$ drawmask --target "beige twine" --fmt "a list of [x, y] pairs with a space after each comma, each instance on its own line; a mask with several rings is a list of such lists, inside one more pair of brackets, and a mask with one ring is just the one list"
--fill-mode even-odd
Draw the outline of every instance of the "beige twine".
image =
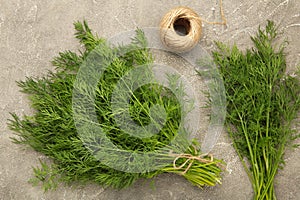
[[[215, 24], [226, 25], [226, 19], [223, 12], [222, 0], [220, 0], [220, 6], [222, 22], [211, 22], [201, 19], [197, 13], [191, 9], [183, 6], [177, 7], [171, 10], [167, 13], [165, 15], [162, 19], [160, 25], [160, 37], [163, 44], [167, 48], [171, 51], [179, 53], [185, 52], [191, 50], [198, 42], [201, 36], [202, 30], [202, 21], [211, 24]], [[179, 26], [184, 27], [186, 34], [180, 34], [176, 32], [174, 26]]]
[[[194, 156], [190, 154], [179, 154], [175, 159], [173, 162], [173, 168], [179, 170], [177, 169], [182, 169], [189, 163], [188, 165], [183, 172], [180, 173], [183, 175], [190, 169], [192, 165], [195, 160], [200, 161], [198, 162], [205, 164], [214, 162], [213, 161], [213, 156], [210, 154], [205, 154], [197, 156]], [[186, 161], [182, 164], [179, 166], [176, 165], [177, 160], [181, 158], [186, 158]], [[207, 156], [211, 158], [209, 159], [205, 158], [205, 156]]]
[[[189, 153], [175, 154], [172, 151], [168, 154], [171, 156], [176, 158], [173, 161], [173, 168], [177, 170], [180, 169], [178, 170], [183, 169], [188, 163], [188, 165], [182, 173], [181, 171], [181, 175], [184, 175], [190, 169], [192, 165], [195, 160], [199, 161], [201, 163], [205, 164], [209, 163], [213, 163], [214, 161], [212, 154], [206, 154], [198, 155], [198, 151], [196, 147], [197, 146], [192, 145], [191, 147], [194, 151], [195, 156]], [[179, 166], [176, 165], [177, 160], [181, 158], [186, 158], [186, 160]], [[207, 158], [205, 157], [209, 157], [209, 159]], [[219, 163], [214, 163], [217, 164]]]

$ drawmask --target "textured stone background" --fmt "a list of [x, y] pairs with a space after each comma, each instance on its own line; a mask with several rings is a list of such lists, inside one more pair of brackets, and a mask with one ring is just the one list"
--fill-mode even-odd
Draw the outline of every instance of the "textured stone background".
[[[164, 13], [175, 6], [184, 5], [191, 7], [204, 18], [211, 21], [220, 20], [218, 0], [204, 0], [200, 1], [184, 0], [115, 0], [111, 1], [99, 0], [61, 0], [46, 1], [28, 0], [0, 0], [0, 104], [0, 200], [19, 199], [33, 200], [42, 199], [53, 200], [71, 199], [78, 200], [105, 199], [134, 200], [149, 199], [181, 200], [192, 199], [215, 200], [220, 199], [229, 200], [247, 200], [252, 198], [252, 191], [250, 183], [238, 159], [226, 134], [222, 134], [214, 150], [215, 155], [223, 159], [228, 163], [228, 172], [224, 174], [223, 184], [212, 188], [207, 188], [203, 190], [193, 187], [180, 177], [166, 174], [158, 176], [154, 181], [139, 181], [132, 187], [120, 191], [105, 189], [93, 184], [85, 186], [60, 186], [57, 190], [45, 193], [38, 187], [32, 187], [27, 181], [32, 175], [32, 166], [38, 166], [39, 159], [46, 160], [44, 156], [37, 153], [28, 148], [13, 144], [9, 138], [14, 134], [7, 129], [6, 123], [10, 112], [15, 112], [19, 114], [32, 112], [29, 107], [26, 97], [18, 91], [15, 81], [22, 80], [27, 76], [40, 76], [47, 73], [47, 70], [52, 69], [49, 60], [59, 52], [67, 49], [76, 50], [79, 46], [73, 35], [73, 22], [78, 20], [87, 19], [91, 28], [100, 36], [109, 37], [123, 31], [135, 29], [137, 27], [156, 27]], [[285, 32], [283, 38], [288, 40], [290, 44], [286, 50], [288, 61], [288, 72], [293, 72], [300, 61], [300, 0], [223, 0], [224, 11], [228, 21], [228, 26], [224, 26], [204, 24], [204, 31], [200, 44], [209, 52], [214, 48], [213, 41], [218, 40], [231, 44], [235, 43], [242, 48], [251, 47], [251, 42], [249, 36], [255, 33], [259, 24], [264, 26], [267, 19], [274, 20], [279, 26], [280, 30]], [[286, 167], [276, 176], [276, 188], [279, 200], [296, 200], [300, 199], [299, 187], [300, 183], [300, 149], [288, 150], [286, 156]]]

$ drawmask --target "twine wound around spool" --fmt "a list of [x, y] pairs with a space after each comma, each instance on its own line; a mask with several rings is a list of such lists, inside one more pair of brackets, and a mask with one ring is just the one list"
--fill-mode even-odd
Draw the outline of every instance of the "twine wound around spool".
[[198, 42], [200, 38], [202, 30], [202, 23], [200, 18], [196, 12], [191, 9], [187, 7], [180, 6], [173, 9], [168, 12], [162, 19], [160, 25], [160, 37], [163, 44], [170, 50], [179, 53], [185, 52], [191, 50]]
[[222, 22], [211, 22], [200, 18], [196, 12], [189, 8], [184, 6], [181, 6], [174, 8], [167, 13], [165, 15], [162, 19], [160, 23], [160, 37], [163, 45], [171, 51], [178, 53], [186, 52], [192, 49], [199, 41], [201, 36], [202, 30], [202, 21], [209, 24], [213, 24], [226, 25], [227, 21], [224, 15], [222, 3], [222, 0], [220, 0], [220, 10], [221, 14]]

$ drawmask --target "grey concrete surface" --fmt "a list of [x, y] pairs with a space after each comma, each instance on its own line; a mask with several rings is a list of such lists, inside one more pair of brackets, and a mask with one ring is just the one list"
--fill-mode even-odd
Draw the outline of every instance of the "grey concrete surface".
[[[110, 1], [100, 0], [55, 0], [51, 1], [25, 0], [0, 0], [0, 105], [0, 200], [55, 200], [80, 200], [105, 199], [118, 200], [146, 200], [150, 199], [165, 200], [209, 200], [247, 200], [252, 198], [252, 192], [251, 185], [233, 148], [230, 140], [224, 131], [213, 151], [216, 157], [224, 159], [228, 164], [228, 172], [224, 173], [222, 184], [212, 188], [201, 189], [193, 187], [182, 178], [175, 175], [165, 174], [159, 176], [150, 181], [139, 181], [133, 186], [124, 190], [103, 189], [97, 185], [91, 184], [84, 186], [69, 185], [71, 186], [60, 185], [57, 190], [44, 193], [40, 187], [34, 187], [27, 182], [32, 175], [32, 166], [38, 166], [39, 159], [48, 160], [44, 156], [28, 148], [13, 144], [10, 139], [14, 134], [8, 130], [6, 123], [10, 112], [15, 112], [19, 114], [31, 112], [26, 96], [20, 93], [14, 81], [23, 80], [27, 76], [41, 76], [52, 68], [49, 61], [59, 52], [67, 49], [76, 50], [79, 46], [73, 35], [73, 21], [87, 19], [91, 28], [100, 36], [109, 37], [123, 31], [135, 29], [137, 27], [156, 27], [164, 13], [175, 6], [182, 5], [191, 7], [202, 17], [210, 21], [219, 20], [218, 0], [209, 1], [175, 0], [114, 0]], [[225, 26], [203, 24], [203, 34], [200, 43], [209, 53], [214, 47], [213, 40], [220, 40], [231, 44], [235, 43], [242, 48], [251, 47], [251, 42], [249, 36], [255, 33], [259, 24], [264, 26], [267, 19], [274, 20], [279, 26], [280, 30], [285, 32], [284, 36], [290, 43], [286, 50], [288, 61], [288, 72], [293, 72], [300, 61], [300, 0], [223, 0], [224, 11], [229, 24]], [[280, 171], [276, 178], [276, 189], [279, 200], [296, 200], [300, 199], [299, 187], [300, 183], [300, 149], [292, 150], [288, 149], [285, 157], [286, 167]], [[205, 130], [204, 124], [201, 130]]]

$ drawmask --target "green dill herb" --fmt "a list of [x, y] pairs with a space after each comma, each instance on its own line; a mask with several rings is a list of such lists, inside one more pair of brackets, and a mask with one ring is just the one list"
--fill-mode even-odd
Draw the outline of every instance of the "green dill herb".
[[[112, 94], [119, 79], [136, 66], [150, 64], [154, 60], [147, 46], [147, 41], [142, 31], [137, 30], [131, 44], [125, 46], [111, 47], [104, 39], [94, 35], [85, 21], [75, 23], [76, 37], [85, 48], [80, 54], [69, 51], [59, 53], [59, 56], [53, 59], [52, 64], [57, 68], [55, 72], [50, 72], [46, 77], [38, 78], [29, 77], [24, 81], [18, 82], [19, 87], [29, 96], [32, 108], [36, 111], [33, 115], [20, 117], [13, 113], [8, 126], [17, 133], [18, 137], [13, 138], [14, 143], [25, 144], [53, 159], [53, 164], [49, 165], [42, 162], [40, 168], [34, 168], [35, 177], [31, 181], [34, 185], [42, 181], [45, 190], [56, 187], [58, 182], [65, 182], [69, 183], [74, 181], [85, 182], [89, 181], [98, 183], [103, 186], [110, 186], [116, 188], [123, 188], [133, 184], [138, 178], [149, 178], [164, 172], [174, 173], [182, 175], [193, 184], [199, 187], [212, 186], [220, 182], [220, 176], [221, 170], [219, 166], [220, 160], [215, 159], [207, 163], [208, 156], [199, 157], [201, 153], [198, 148], [193, 145], [186, 145], [187, 139], [182, 138], [183, 142], [174, 147], [169, 146], [170, 142], [179, 137], [178, 131], [182, 114], [179, 102], [171, 91], [164, 87], [157, 84], [147, 84], [131, 92], [129, 111], [132, 120], [141, 127], [152, 122], [150, 108], [156, 105], [162, 106], [167, 114], [166, 122], [160, 132], [150, 137], [142, 138], [132, 136], [121, 129], [116, 123], [111, 107]], [[98, 123], [103, 129], [106, 135], [114, 145], [125, 151], [140, 152], [153, 152], [162, 147], [174, 153], [174, 156], [166, 152], [161, 157], [171, 160], [170, 164], [155, 171], [150, 171], [142, 173], [130, 173], [114, 169], [100, 162], [87, 147], [79, 136], [74, 121], [74, 108], [72, 102], [75, 81], [81, 65], [95, 49], [97, 48], [96, 52], [102, 55], [106, 69], [98, 81], [98, 85], [96, 89], [95, 107]], [[87, 85], [78, 83], [75, 88], [83, 92], [81, 97], [88, 100]], [[96, 149], [101, 142], [98, 138], [87, 138], [89, 146]], [[182, 149], [188, 156], [175, 155], [176, 148], [182, 152]], [[126, 163], [120, 163], [125, 167], [129, 164], [130, 160]], [[101, 151], [96, 152], [101, 155]], [[176, 163], [172, 163], [176, 158]], [[114, 157], [110, 159], [118, 159]]]
[[[223, 77], [226, 91], [227, 102], [227, 125], [229, 133], [234, 142], [234, 145], [242, 161], [252, 183], [255, 194], [253, 199], [276, 199], [274, 188], [274, 179], [278, 170], [284, 163], [283, 157], [285, 149], [297, 135], [291, 128], [291, 123], [298, 113], [300, 104], [300, 86], [299, 81], [296, 77], [286, 74], [286, 61], [284, 51], [284, 44], [276, 48], [274, 41], [277, 36], [277, 29], [272, 21], [268, 21], [265, 30], [259, 29], [257, 35], [251, 38], [254, 44], [253, 48], [244, 52], [240, 51], [235, 45], [231, 48], [221, 43], [217, 42], [218, 50], [213, 53], [215, 62], [220, 66], [220, 70]], [[245, 158], [249, 161], [250, 166], [246, 165]]]

